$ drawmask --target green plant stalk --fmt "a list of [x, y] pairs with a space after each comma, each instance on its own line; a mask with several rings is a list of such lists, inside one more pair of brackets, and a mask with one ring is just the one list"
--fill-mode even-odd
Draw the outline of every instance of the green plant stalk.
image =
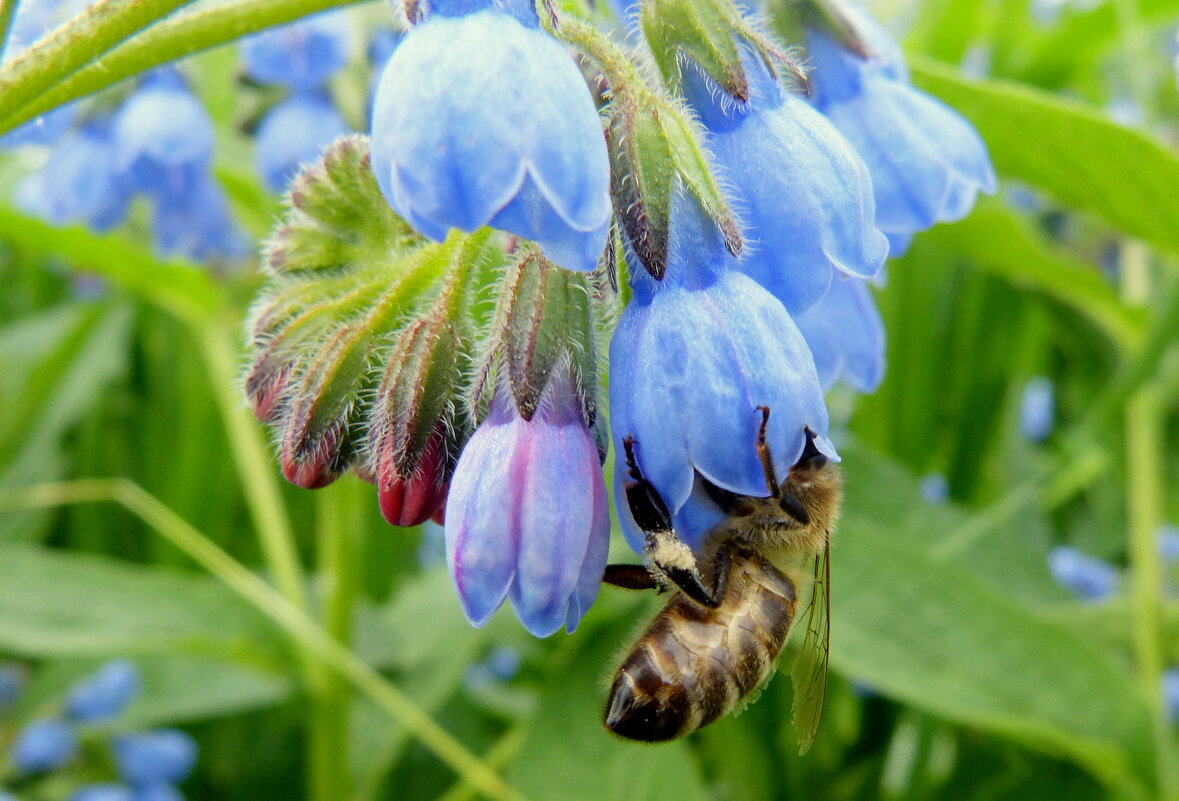
[[[357, 480], [346, 477], [316, 494], [318, 563], [323, 601], [322, 622], [330, 636], [342, 646], [350, 647], [354, 606], [358, 593], [357, 571], [359, 546], [357, 535], [363, 530], [356, 512], [361, 499], [356, 491], [370, 489]], [[349, 769], [349, 716], [351, 701], [348, 685], [337, 673], [328, 674], [313, 699], [309, 743], [310, 786], [308, 797], [314, 801], [339, 801], [352, 798], [351, 776]]]
[[340, 644], [305, 612], [295, 607], [274, 589], [137, 484], [126, 478], [82, 480], [0, 490], [0, 510], [58, 506], [66, 504], [109, 501], [121, 504], [209, 572], [264, 613], [302, 647], [340, 675], [381, 708], [481, 794], [496, 801], [524, 801], [524, 797], [450, 735], [425, 712], [351, 650]]
[[195, 333], [206, 362], [212, 391], [224, 424], [234, 462], [239, 472], [243, 489], [252, 520], [257, 531], [264, 556], [282, 596], [296, 608], [308, 609], [302, 570], [295, 544], [293, 532], [275, 477], [270, 451], [236, 391], [238, 376], [236, 355], [222, 328], [212, 318], [194, 325]]
[[17, 0], [0, 0], [0, 63], [3, 63], [4, 58], [17, 6]]
[[193, 0], [104, 0], [88, 7], [0, 70], [0, 118], [7, 120], [32, 101], [126, 39]]
[[[0, 134], [64, 104], [89, 95], [153, 68], [268, 28], [290, 22], [319, 11], [355, 3], [360, 0], [241, 0], [162, 21], [140, 35], [111, 49], [98, 52], [99, 56], [68, 71], [56, 68], [50, 70], [50, 79], [37, 81], [40, 89], [35, 93], [22, 92], [23, 100], [19, 102], [6, 96], [0, 106]], [[78, 52], [96, 54], [93, 48], [77, 48]], [[191, 0], [168, 0], [175, 6]]]
[[[1133, 580], [1131, 600], [1133, 613], [1134, 652], [1140, 684], [1154, 711], [1155, 756], [1159, 797], [1168, 801], [1176, 798], [1175, 775], [1172, 764], [1172, 738], [1161, 687], [1165, 658], [1163, 646], [1163, 568], [1156, 538], [1165, 514], [1164, 489], [1165, 461], [1162, 449], [1166, 443], [1163, 405], [1156, 384], [1149, 379], [1129, 396], [1124, 408], [1129, 554]], [[1140, 242], [1124, 242], [1122, 246], [1122, 287], [1125, 300], [1132, 305], [1147, 305], [1151, 290], [1149, 250]]]
[[[483, 761], [489, 767], [495, 770], [500, 770], [508, 764], [515, 756], [524, 743], [527, 729], [523, 724], [516, 724], [511, 727], [497, 740], [486, 754]], [[475, 788], [466, 782], [460, 779], [446, 794], [440, 797], [437, 801], [468, 801], [475, 796]]]

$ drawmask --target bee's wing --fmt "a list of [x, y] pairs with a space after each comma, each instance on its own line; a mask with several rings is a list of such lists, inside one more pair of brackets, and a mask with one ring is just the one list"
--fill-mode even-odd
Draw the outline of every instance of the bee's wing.
[[791, 673], [794, 688], [793, 723], [797, 733], [800, 754], [806, 754], [816, 737], [822, 717], [826, 694], [829, 652], [830, 606], [829, 542], [814, 558], [814, 575], [806, 617], [805, 637], [795, 656]]

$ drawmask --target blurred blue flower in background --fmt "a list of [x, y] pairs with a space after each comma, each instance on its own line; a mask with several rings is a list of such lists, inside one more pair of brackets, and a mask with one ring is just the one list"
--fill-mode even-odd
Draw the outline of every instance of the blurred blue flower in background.
[[928, 504], [935, 505], [945, 503], [949, 500], [949, 484], [945, 475], [938, 472], [932, 472], [923, 476], [919, 481], [919, 491], [922, 497]]
[[908, 235], [937, 223], [959, 220], [971, 211], [978, 191], [993, 193], [997, 182], [984, 144], [971, 125], [954, 110], [910, 85], [907, 67], [899, 47], [875, 21], [849, 7], [848, 19], [872, 53], [866, 58], [846, 48], [816, 28], [807, 30], [806, 48], [812, 65], [810, 101], [846, 136], [868, 165], [876, 198], [876, 225], [889, 236], [894, 255], [899, 255], [908, 244]]
[[1079, 599], [1092, 602], [1104, 600], [1116, 592], [1119, 584], [1119, 573], [1114, 566], [1100, 559], [1085, 554], [1070, 546], [1059, 546], [1049, 551], [1048, 564], [1054, 579]]
[[814, 306], [796, 318], [796, 322], [811, 351], [822, 386], [826, 390], [840, 380], [858, 392], [871, 393], [879, 387], [885, 371], [885, 337], [884, 326], [866, 280], [840, 275], [836, 276], [827, 294]]
[[172, 69], [164, 69], [151, 75], [117, 112], [114, 123], [114, 147], [116, 167], [126, 174], [133, 189], [147, 192], [157, 198], [175, 199], [184, 197], [209, 173], [214, 139], [212, 122], [206, 110], [185, 85], [178, 72]]
[[11, 758], [14, 765], [24, 773], [35, 773], [53, 770], [65, 764], [76, 756], [79, 744], [78, 736], [73, 726], [62, 720], [54, 718], [43, 718], [32, 722], [21, 729], [12, 745]]
[[131, 789], [123, 785], [112, 783], [102, 783], [83, 786], [72, 793], [67, 801], [134, 801], [134, 795]]
[[0, 713], [13, 705], [19, 697], [27, 681], [27, 671], [24, 666], [16, 663], [7, 663], [0, 666]]
[[197, 743], [187, 733], [175, 729], [159, 729], [121, 735], [115, 738], [113, 744], [116, 763], [120, 775], [129, 785], [146, 786], [177, 783], [187, 778], [196, 763], [197, 753]]
[[581, 401], [569, 366], [557, 366], [550, 377], [531, 420], [523, 419], [509, 390], [496, 391], [487, 419], [480, 424], [460, 455], [447, 500], [445, 530], [449, 568], [467, 618], [476, 626], [484, 625], [507, 597], [524, 626], [536, 636], [548, 636], [563, 627], [571, 633], [595, 599], [605, 566], [609, 540], [610, 516], [597, 446], [583, 416]]
[[179, 790], [174, 785], [163, 783], [134, 788], [134, 793], [132, 801], [183, 801], [183, 796]]
[[784, 91], [761, 59], [742, 44], [740, 56], [751, 86], [748, 103], [736, 103], [690, 60], [683, 71], [684, 93], [710, 134], [707, 141], [735, 207], [743, 219], [746, 244], [739, 268], [776, 296], [793, 316], [803, 313], [825, 296], [836, 270], [860, 277], [875, 276], [887, 255], [887, 241], [874, 225], [874, 204], [870, 176], [862, 160], [834, 127], [800, 98]]
[[1158, 550], [1160, 555], [1167, 564], [1173, 564], [1179, 560], [1179, 526], [1169, 524], [1165, 524], [1160, 529], [1158, 533]]
[[36, 215], [55, 225], [83, 222], [97, 232], [108, 230], [124, 220], [131, 195], [131, 189], [122, 172], [117, 169], [109, 126], [93, 121], [58, 142], [45, 165], [41, 170], [26, 177], [17, 190], [17, 204], [25, 212]]
[[260, 83], [281, 85], [296, 90], [310, 90], [318, 88], [347, 64], [354, 40], [348, 13], [338, 10], [326, 12], [246, 38], [239, 44], [245, 72]]
[[1179, 723], [1179, 668], [1170, 668], [1164, 671], [1161, 679], [1163, 700], [1171, 724]]
[[113, 660], [103, 665], [96, 673], [72, 686], [67, 693], [64, 710], [67, 717], [75, 721], [99, 721], [117, 716], [130, 704], [141, 690], [141, 679], [138, 667], [126, 660]]
[[599, 117], [582, 75], [568, 52], [538, 25], [534, 7], [525, 0], [510, 0], [498, 8], [488, 0], [463, 3], [445, 0], [433, 3], [430, 15], [408, 33], [388, 61], [377, 88], [372, 125], [372, 163], [381, 190], [394, 209], [422, 234], [441, 242], [451, 227], [470, 232], [486, 224], [536, 241], [550, 260], [566, 269], [593, 270], [603, 252], [612, 209], [609, 194], [609, 163]]
[[1054, 427], [1055, 408], [1053, 383], [1047, 377], [1037, 376], [1028, 381], [1021, 396], [1020, 409], [1020, 428], [1025, 437], [1034, 442], [1040, 442], [1048, 438]]
[[349, 128], [328, 97], [318, 92], [298, 92], [271, 108], [262, 119], [256, 132], [256, 161], [258, 170], [266, 185], [273, 191], [282, 192], [301, 165], [318, 157], [325, 146], [340, 136], [349, 132]]
[[157, 252], [163, 256], [184, 256], [199, 261], [207, 261], [245, 256], [249, 251], [249, 244], [232, 218], [224, 190], [211, 176], [202, 176], [186, 196], [158, 198], [155, 205], [152, 232]]
[[[610, 391], [611, 425], [616, 457], [616, 476], [625, 475], [623, 439], [634, 437], [640, 469], [658, 491], [674, 516], [689, 502], [697, 472], [716, 485], [739, 494], [764, 496], [768, 489], [755, 446], [763, 405], [770, 408], [767, 436], [779, 476], [800, 457], [805, 444], [804, 427], [816, 432], [819, 449], [836, 456], [827, 439], [828, 417], [815, 365], [803, 337], [778, 299], [736, 269], [717, 228], [692, 196], [681, 190], [673, 195], [666, 278], [658, 283], [641, 270], [632, 275], [633, 297], [620, 318], [610, 346]], [[642, 541], [625, 502], [616, 504], [628, 539], [641, 550]], [[695, 548], [704, 532], [697, 523], [676, 517], [677, 531]]]

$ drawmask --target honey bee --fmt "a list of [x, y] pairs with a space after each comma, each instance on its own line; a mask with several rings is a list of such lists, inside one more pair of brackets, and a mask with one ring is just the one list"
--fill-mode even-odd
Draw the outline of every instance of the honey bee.
[[[676, 593], [630, 649], [614, 676], [604, 715], [605, 728], [629, 739], [656, 742], [681, 738], [730, 712], [768, 681], [801, 609], [805, 615], [805, 637], [792, 669], [795, 692], [793, 716], [801, 753], [807, 752], [817, 733], [825, 701], [829, 640], [829, 535], [837, 519], [842, 495], [841, 473], [814, 444], [814, 433], [806, 429], [806, 449], [781, 483], [777, 481], [765, 435], [770, 409], [761, 406], [762, 420], [756, 444], [769, 492], [767, 497], [741, 496], [705, 482], [705, 490], [726, 517], [707, 533], [699, 557], [677, 536], [665, 503], [640, 470], [633, 439], [624, 442], [629, 480], [624, 486], [629, 509], [645, 536], [646, 565], [608, 565], [604, 581], [624, 588], [670, 590]], [[810, 592], [804, 606], [798, 587]]]

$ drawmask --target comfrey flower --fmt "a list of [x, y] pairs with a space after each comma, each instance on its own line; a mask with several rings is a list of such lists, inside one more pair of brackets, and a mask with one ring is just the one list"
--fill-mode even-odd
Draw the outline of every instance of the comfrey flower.
[[38, 216], [55, 226], [81, 222], [98, 231], [109, 230], [125, 218], [131, 192], [123, 173], [116, 168], [112, 142], [109, 130], [105, 125], [94, 123], [62, 139], [55, 147], [44, 167], [23, 180], [17, 191], [17, 203], [22, 210]]
[[164, 70], [149, 77], [138, 91], [119, 109], [114, 122], [115, 163], [118, 169], [127, 175], [134, 189], [147, 192], [155, 197], [181, 198], [193, 190], [209, 173], [213, 143], [213, 127], [207, 111], [185, 85], [179, 74], [172, 70]]
[[1055, 409], [1053, 384], [1047, 377], [1039, 376], [1029, 380], [1022, 394], [1020, 404], [1020, 428], [1025, 437], [1035, 442], [1040, 442], [1048, 438], [1054, 428], [1054, 413]]
[[139, 693], [141, 686], [140, 672], [134, 664], [125, 660], [114, 660], [102, 666], [96, 673], [71, 687], [65, 700], [65, 715], [73, 721], [97, 721], [111, 718], [122, 712]]
[[240, 49], [246, 73], [261, 83], [282, 85], [297, 90], [311, 90], [319, 87], [347, 64], [353, 38], [349, 19], [346, 12], [337, 10], [323, 13], [252, 36], [242, 41]]
[[825, 296], [836, 271], [859, 277], [873, 277], [879, 270], [887, 254], [887, 241], [874, 225], [875, 210], [870, 177], [862, 159], [833, 126], [799, 97], [783, 91], [774, 75], [750, 47], [740, 46], [741, 61], [749, 80], [749, 102], [735, 102], [689, 61], [683, 72], [684, 94], [710, 134], [708, 144], [742, 219], [747, 243], [739, 268], [776, 296], [793, 316], [803, 313]]
[[814, 70], [810, 73], [811, 101], [854, 146], [869, 167], [876, 200], [876, 225], [889, 236], [894, 256], [902, 252], [913, 232], [924, 230], [939, 222], [957, 221], [970, 212], [978, 192], [992, 193], [997, 183], [984, 144], [970, 124], [951, 108], [910, 85], [907, 67], [898, 45], [872, 20], [853, 9], [847, 9], [847, 19], [870, 52], [858, 54], [832, 37], [837, 34], [808, 28], [806, 46]]
[[13, 764], [24, 773], [34, 773], [50, 771], [62, 766], [76, 756], [79, 745], [78, 735], [73, 727], [65, 721], [53, 718], [46, 718], [33, 721], [21, 730], [12, 746], [11, 757]]
[[156, 251], [163, 256], [180, 256], [202, 261], [243, 256], [247, 250], [246, 240], [231, 216], [227, 198], [224, 191], [211, 175], [199, 176], [188, 193], [182, 196], [161, 196], [155, 200], [153, 235]]
[[1106, 599], [1117, 591], [1119, 581], [1118, 570], [1106, 561], [1086, 555], [1074, 548], [1066, 546], [1060, 546], [1053, 549], [1048, 556], [1049, 567], [1055, 580], [1080, 600], [1094, 602]]
[[[632, 278], [634, 296], [620, 319], [610, 346], [610, 396], [617, 479], [625, 475], [623, 439], [633, 438], [643, 473], [664, 499], [685, 542], [696, 548], [707, 528], [696, 505], [687, 506], [698, 475], [723, 488], [742, 495], [766, 496], [765, 476], [755, 448], [762, 405], [770, 408], [767, 432], [777, 473], [783, 476], [804, 450], [806, 428], [816, 433], [816, 446], [834, 458], [835, 451], [827, 440], [828, 418], [815, 365], [801, 333], [779, 301], [754, 281], [735, 269], [717, 228], [690, 195], [678, 190], [673, 198], [667, 274], [660, 283], [637, 271]], [[632, 546], [640, 551], [643, 540], [624, 501], [618, 504], [620, 520]]]
[[797, 318], [796, 322], [810, 349], [824, 391], [840, 379], [857, 392], [871, 393], [879, 387], [884, 374], [884, 327], [866, 280], [839, 275], [834, 280], [826, 296], [817, 304]]
[[585, 421], [581, 402], [571, 370], [562, 365], [553, 371], [531, 420], [525, 420], [506, 386], [495, 392], [487, 419], [478, 427], [459, 458], [447, 502], [445, 526], [448, 564], [466, 615], [474, 625], [483, 625], [507, 597], [524, 626], [536, 636], [548, 636], [563, 627], [572, 632], [596, 597], [606, 563], [610, 522], [597, 445]]
[[299, 92], [271, 108], [261, 120], [256, 135], [256, 156], [257, 168], [267, 186], [274, 191], [282, 191], [303, 163], [310, 162], [320, 154], [324, 147], [340, 136], [349, 132], [348, 126], [329, 99], [321, 93]]
[[1161, 678], [1163, 699], [1167, 713], [1168, 719], [1172, 724], [1179, 724], [1179, 669], [1175, 668], [1166, 669]]
[[188, 776], [195, 764], [197, 755], [197, 745], [189, 735], [176, 729], [160, 729], [150, 731], [121, 735], [114, 740], [115, 759], [121, 777], [129, 783], [138, 786], [180, 782]]
[[604, 249], [611, 212], [608, 157], [599, 117], [582, 75], [565, 49], [539, 27], [534, 7], [525, 0], [472, 0], [435, 0], [425, 19], [407, 34], [387, 63], [377, 89], [372, 126], [372, 163], [381, 190], [393, 208], [422, 234], [441, 242], [451, 227], [470, 232], [487, 224], [537, 242], [551, 261], [570, 270], [593, 270]]

